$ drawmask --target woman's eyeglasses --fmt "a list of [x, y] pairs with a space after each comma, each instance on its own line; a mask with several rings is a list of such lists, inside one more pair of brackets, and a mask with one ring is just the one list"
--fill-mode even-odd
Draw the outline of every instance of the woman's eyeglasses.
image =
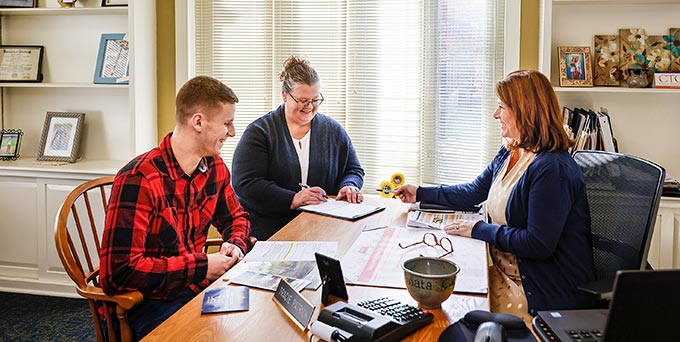
[[422, 240], [405, 246], [400, 243], [398, 244], [401, 249], [406, 249], [410, 247], [422, 244], [432, 247], [440, 246], [446, 253], [439, 256], [441, 258], [453, 253], [454, 249], [451, 240], [446, 237], [443, 237], [438, 239], [437, 236], [432, 233], [425, 233]]
[[310, 104], [314, 107], [318, 107], [324, 101], [324, 97], [320, 92], [320, 98], [314, 99], [304, 100], [304, 101], [296, 99], [292, 94], [288, 93], [288, 94], [297, 104], [302, 106], [303, 107], [304, 107]]

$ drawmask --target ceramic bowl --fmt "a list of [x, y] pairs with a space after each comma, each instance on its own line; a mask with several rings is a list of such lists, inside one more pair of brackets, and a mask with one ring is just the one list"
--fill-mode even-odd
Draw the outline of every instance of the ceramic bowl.
[[457, 276], [461, 268], [452, 261], [446, 259], [433, 257], [416, 257], [402, 262], [402, 268], [404, 272], [406, 287], [409, 293], [419, 304], [423, 308], [433, 309], [440, 308], [442, 303], [452, 294]]

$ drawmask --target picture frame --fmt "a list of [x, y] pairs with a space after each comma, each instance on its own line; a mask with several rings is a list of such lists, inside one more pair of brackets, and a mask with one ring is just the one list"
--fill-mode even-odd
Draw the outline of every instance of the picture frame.
[[128, 6], [128, 0], [102, 0], [101, 5], [102, 7], [115, 6]]
[[37, 7], [38, 0], [0, 0], [0, 8], [32, 8]]
[[0, 132], [0, 160], [15, 160], [19, 158], [20, 154], [21, 139], [23, 135], [22, 129], [2, 129]]
[[129, 43], [124, 33], [116, 33], [114, 34], [101, 34], [98, 56], [94, 76], [94, 84], [129, 84]]
[[559, 63], [559, 85], [562, 87], [593, 87], [592, 65], [590, 47], [576, 46], [564, 46], [558, 47]]
[[68, 162], [72, 163], [76, 161], [78, 157], [81, 136], [85, 113], [65, 112], [47, 112], [44, 123], [38, 151], [37, 160], [47, 161]]
[[44, 47], [33, 45], [0, 45], [0, 82], [33, 82], [37, 83], [43, 81], [42, 69], [43, 53]]

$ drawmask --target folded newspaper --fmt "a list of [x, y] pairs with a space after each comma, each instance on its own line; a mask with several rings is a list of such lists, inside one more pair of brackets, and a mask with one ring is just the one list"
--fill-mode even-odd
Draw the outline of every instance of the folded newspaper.
[[484, 220], [484, 215], [478, 212], [458, 211], [447, 213], [441, 213], [417, 211], [408, 212], [407, 226], [411, 227], [442, 230], [447, 225], [459, 220]]

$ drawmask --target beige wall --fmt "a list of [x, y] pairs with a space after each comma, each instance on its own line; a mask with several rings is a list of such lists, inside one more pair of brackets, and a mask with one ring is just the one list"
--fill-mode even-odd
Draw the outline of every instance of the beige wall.
[[157, 94], [157, 102], [158, 112], [157, 119], [158, 139], [162, 140], [168, 132], [174, 128], [175, 118], [175, 108], [174, 104], [175, 92], [175, 62], [174, 11], [174, 0], [156, 1], [157, 44], [157, 83], [158, 87]]
[[520, 40], [520, 69], [538, 69], [538, 58], [539, 54], [538, 47], [539, 43], [540, 7], [540, 0], [521, 0], [521, 17]]
[[[174, 126], [175, 69], [174, 13], [174, 0], [165, 0], [156, 2], [157, 42], [157, 50], [158, 110], [158, 138], [162, 139]], [[520, 60], [520, 69], [538, 69], [539, 16], [540, 0], [521, 0], [521, 17]]]

